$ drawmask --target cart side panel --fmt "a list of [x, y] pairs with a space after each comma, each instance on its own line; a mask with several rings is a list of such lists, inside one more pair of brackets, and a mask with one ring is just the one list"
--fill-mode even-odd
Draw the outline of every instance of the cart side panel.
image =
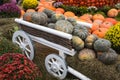
[[[72, 48], [72, 44], [71, 40], [64, 38], [61, 37], [56, 35], [45, 32], [44, 31], [33, 28], [31, 28], [31, 27], [20, 24], [20, 28], [24, 31], [34, 36], [43, 38], [51, 42], [58, 44], [67, 48], [71, 50], [74, 48]], [[48, 30], [48, 32], [49, 32], [49, 31]]]

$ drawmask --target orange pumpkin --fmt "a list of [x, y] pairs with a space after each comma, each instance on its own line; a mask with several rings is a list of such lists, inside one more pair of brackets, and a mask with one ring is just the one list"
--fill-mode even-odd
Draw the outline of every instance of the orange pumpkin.
[[64, 16], [68, 18], [69, 17], [74, 17], [76, 15], [74, 13], [70, 11], [66, 11], [64, 14]]
[[38, 12], [44, 12], [42, 11], [46, 8], [42, 7], [38, 9]]
[[85, 16], [89, 18], [90, 19], [92, 19], [92, 15], [87, 13], [83, 15], [81, 15], [85, 17]]
[[109, 21], [110, 22], [114, 25], [118, 22], [116, 19], [112, 18], [105, 18], [105, 21]]
[[79, 18], [83, 20], [87, 20], [91, 18], [90, 17], [86, 15], [81, 16]]
[[94, 14], [92, 18], [93, 20], [97, 20], [95, 19], [100, 20], [104, 20], [105, 19], [103, 15], [101, 14]]
[[61, 12], [63, 15], [65, 11], [63, 8], [58, 8], [54, 11], [57, 12]]
[[110, 9], [107, 13], [108, 16], [110, 17], [114, 17], [118, 15], [118, 10], [113, 8], [114, 9]]
[[99, 24], [97, 23], [93, 23], [92, 25], [91, 32], [92, 32], [98, 29], [99, 28]]
[[27, 9], [26, 12], [35, 12], [35, 10], [33, 9]]
[[91, 34], [94, 34], [101, 38], [104, 38], [105, 35], [108, 30], [107, 28], [100, 28], [96, 30]]
[[25, 13], [26, 12], [22, 9], [21, 8], [20, 17], [21, 19]]
[[112, 23], [108, 21], [104, 21], [100, 26], [102, 28], [107, 28], [108, 29], [112, 26], [114, 25]]

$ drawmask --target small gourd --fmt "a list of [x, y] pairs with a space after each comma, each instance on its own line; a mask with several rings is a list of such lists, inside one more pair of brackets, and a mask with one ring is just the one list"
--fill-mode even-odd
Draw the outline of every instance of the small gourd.
[[95, 51], [100, 52], [104, 52], [109, 50], [111, 46], [111, 42], [109, 40], [105, 39], [99, 39], [95, 41], [93, 46], [94, 46]]
[[41, 25], [45, 25], [47, 22], [48, 17], [47, 16], [44, 12], [35, 12], [31, 15], [32, 21], [33, 23]]
[[114, 51], [111, 47], [107, 52], [97, 52], [97, 54], [98, 60], [99, 60], [105, 64], [110, 64], [108, 65], [113, 64], [116, 62], [118, 55], [115, 51], [115, 49]]
[[73, 35], [78, 36], [82, 39], [85, 40], [89, 33], [88, 29], [85, 27], [80, 25], [80, 24], [78, 24], [76, 25], [75, 26], [73, 31]]
[[96, 58], [95, 52], [91, 49], [84, 48], [84, 49], [79, 52], [78, 57], [81, 61], [88, 61], [92, 60]]
[[77, 50], [78, 51], [84, 48], [84, 41], [80, 38], [77, 36], [73, 36], [72, 39], [72, 44], [73, 48]]
[[66, 20], [58, 20], [55, 24], [55, 29], [66, 33], [70, 33], [70, 35], [73, 31], [74, 26], [68, 21]]
[[96, 36], [97, 35], [91, 34], [90, 35], [89, 34], [85, 40], [85, 47], [92, 49], [93, 47], [94, 42], [99, 38]]
[[110, 9], [107, 13], [108, 17], [114, 17], [118, 15], [118, 10], [114, 8], [112, 9]]
[[32, 21], [31, 16], [33, 13], [34, 12], [25, 12], [23, 16], [23, 20], [30, 22]]

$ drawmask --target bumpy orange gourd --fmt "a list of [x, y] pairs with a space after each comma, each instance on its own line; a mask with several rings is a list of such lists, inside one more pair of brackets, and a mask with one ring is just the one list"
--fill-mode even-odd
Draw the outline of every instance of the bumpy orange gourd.
[[108, 30], [107, 28], [100, 28], [96, 30], [91, 34], [94, 34], [101, 38], [104, 38], [105, 35]]
[[54, 11], [57, 12], [61, 12], [63, 15], [65, 11], [63, 8], [58, 8]]
[[107, 13], [108, 16], [110, 17], [114, 17], [118, 15], [118, 10], [116, 9], [110, 9]]
[[104, 21], [100, 26], [102, 28], [107, 28], [108, 29], [112, 26], [114, 25], [112, 23], [108, 21]]
[[100, 20], [104, 20], [105, 19], [103, 15], [101, 14], [97, 14], [93, 15], [92, 19], [94, 20], [99, 19]]
[[98, 29], [99, 28], [99, 24], [97, 23], [93, 23], [92, 26], [91, 30], [92, 32]]
[[105, 21], [109, 21], [110, 22], [114, 25], [118, 22], [116, 19], [112, 18], [105, 18]]

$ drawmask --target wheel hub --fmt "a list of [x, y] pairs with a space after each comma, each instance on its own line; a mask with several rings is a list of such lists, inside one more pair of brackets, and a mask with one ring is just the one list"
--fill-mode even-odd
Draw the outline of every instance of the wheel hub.
[[27, 46], [23, 43], [21, 43], [20, 48], [24, 51], [26, 47]]
[[53, 63], [51, 66], [51, 70], [54, 72], [58, 72], [59, 70], [59, 65], [57, 63]]

